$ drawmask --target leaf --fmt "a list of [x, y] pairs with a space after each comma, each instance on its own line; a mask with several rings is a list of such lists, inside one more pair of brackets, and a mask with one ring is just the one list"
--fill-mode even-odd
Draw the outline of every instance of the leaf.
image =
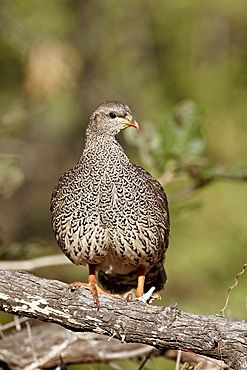
[[247, 180], [247, 163], [241, 163], [243, 164], [238, 164], [229, 168], [226, 168], [218, 166], [211, 166], [203, 169], [203, 175], [208, 178], [217, 178], [215, 177], [229, 178], [243, 180]]
[[181, 200], [180, 203], [174, 204], [173, 205], [171, 208], [170, 213], [171, 219], [174, 219], [180, 217], [186, 218], [190, 216], [192, 214], [196, 213], [202, 208], [202, 204], [198, 203], [182, 204], [181, 205]]
[[169, 158], [186, 159], [200, 157], [205, 154], [206, 144], [206, 140], [201, 129], [201, 125], [205, 119], [205, 112], [194, 102], [190, 100], [185, 100], [180, 103], [168, 116], [161, 121], [160, 130], [162, 151], [163, 157]]
[[232, 168], [225, 171], [225, 176], [229, 177], [233, 177], [241, 179], [247, 179], [247, 163], [242, 163], [244, 164], [240, 164], [233, 167]]

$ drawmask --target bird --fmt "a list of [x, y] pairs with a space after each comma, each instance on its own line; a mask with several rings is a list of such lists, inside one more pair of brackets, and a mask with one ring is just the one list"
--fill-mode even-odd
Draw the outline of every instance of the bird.
[[77, 285], [91, 290], [96, 307], [100, 308], [99, 293], [104, 293], [119, 296], [126, 295], [130, 298], [140, 298], [154, 286], [156, 292], [163, 289], [167, 279], [164, 267], [165, 254], [169, 241], [170, 223], [167, 197], [162, 186], [151, 174], [141, 167], [131, 162], [116, 137], [119, 132], [131, 126], [140, 130], [140, 126], [127, 105], [118, 101], [106, 101], [98, 106], [91, 115], [86, 132], [84, 149], [76, 165], [61, 176], [52, 194], [50, 205], [52, 225], [56, 240], [64, 254], [76, 265], [89, 265], [88, 283], [76, 281], [68, 285], [67, 290]]

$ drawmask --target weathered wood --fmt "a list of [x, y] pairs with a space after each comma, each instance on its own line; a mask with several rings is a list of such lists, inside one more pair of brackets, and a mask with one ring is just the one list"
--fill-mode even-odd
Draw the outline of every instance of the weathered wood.
[[[19, 370], [31, 365], [37, 360], [40, 362], [39, 366], [43, 368], [52, 368], [58, 366], [60, 362], [59, 355], [62, 355], [64, 363], [99, 362], [108, 362], [117, 359], [122, 359], [134, 357], [144, 357], [148, 355], [153, 351], [152, 347], [136, 343], [123, 343], [113, 338], [109, 342], [106, 336], [93, 333], [75, 333], [55, 324], [45, 323], [37, 325], [36, 320], [31, 320], [30, 324], [31, 332], [31, 339], [27, 328], [24, 323], [21, 330], [13, 334], [4, 336], [0, 341], [0, 361], [6, 363], [10, 369]], [[36, 360], [34, 361], [33, 350], [35, 354]], [[32, 345], [33, 351], [31, 350]]]
[[247, 322], [233, 321], [215, 316], [204, 316], [187, 313], [178, 309], [175, 304], [168, 307], [151, 306], [138, 301], [131, 301], [126, 305], [125, 300], [120, 298], [100, 295], [101, 306], [99, 310], [95, 308], [91, 293], [85, 289], [77, 288], [73, 292], [65, 290], [66, 284], [61, 282], [37, 277], [28, 273], [0, 270], [0, 309], [13, 314], [30, 317], [59, 324], [73, 331], [82, 332], [92, 332], [106, 335], [127, 342], [147, 344], [162, 350], [183, 348], [199, 354], [222, 360], [235, 370], [247, 369]]
[[[0, 369], [21, 370], [27, 367], [53, 368], [60, 365], [60, 354], [65, 364], [96, 363], [111, 363], [117, 360], [131, 359], [136, 358], [141, 363], [148, 357], [163, 356], [170, 359], [176, 360], [178, 353], [174, 350], [161, 351], [150, 346], [137, 343], [121, 343], [119, 340], [102, 335], [93, 333], [88, 333], [72, 332], [58, 325], [51, 323], [43, 323], [37, 320], [25, 318], [25, 322], [20, 323], [19, 331], [14, 330], [9, 334], [3, 335], [0, 341]], [[221, 361], [214, 360], [214, 364], [208, 359], [203, 359], [191, 353], [185, 352], [181, 352], [181, 363], [186, 362], [195, 367], [199, 362], [203, 362], [202, 369], [215, 370], [219, 370], [219, 364], [225, 369], [229, 369], [228, 365], [223, 365]], [[3, 329], [8, 326], [4, 324]]]

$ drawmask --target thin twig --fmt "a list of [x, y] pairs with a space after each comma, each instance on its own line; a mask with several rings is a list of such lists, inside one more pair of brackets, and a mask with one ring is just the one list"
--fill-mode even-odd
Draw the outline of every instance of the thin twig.
[[148, 355], [146, 357], [138, 369], [139, 370], [143, 369], [144, 366], [149, 359], [153, 353], [155, 349], [152, 349]]
[[181, 349], [181, 350], [192, 354], [197, 356], [197, 357], [201, 358], [206, 361], [210, 362], [217, 366], [222, 370], [224, 370], [222, 364], [219, 364], [215, 361], [209, 358], [206, 358], [206, 357], [195, 353], [189, 350], [182, 348]]
[[33, 357], [34, 361], [37, 362], [37, 354], [34, 347], [34, 344], [32, 336], [31, 329], [29, 322], [26, 322], [26, 324], [28, 336], [29, 341]]
[[241, 272], [238, 273], [235, 278], [235, 283], [229, 287], [226, 300], [224, 307], [220, 310], [220, 314], [221, 313], [224, 318], [225, 316], [225, 311], [227, 307], [229, 302], [230, 294], [231, 290], [238, 285], [238, 280], [239, 276], [243, 274], [245, 270], [245, 269], [247, 266], [247, 264], [244, 264], [242, 269]]
[[[16, 326], [16, 325], [15, 321], [12, 321], [4, 325], [0, 326], [1, 331], [3, 331], [11, 328], [15, 326]], [[24, 317], [20, 318], [19, 319], [19, 324], [20, 324], [29, 320], [31, 319]], [[15, 315], [14, 318], [16, 317]]]
[[119, 366], [118, 365], [111, 362], [106, 363], [108, 364], [108, 366], [115, 370], [123, 370], [123, 368]]
[[23, 370], [33, 370], [39, 367], [43, 367], [43, 365], [54, 357], [59, 355], [62, 351], [70, 345], [74, 343], [78, 340], [78, 335], [75, 333], [73, 333], [69, 335], [69, 336], [64, 342], [59, 345], [53, 346], [48, 354], [44, 355], [42, 358], [38, 359], [33, 363], [30, 365], [25, 367]]
[[179, 350], [177, 352], [177, 357], [176, 361], [175, 370], [179, 370], [179, 366], [181, 361], [181, 356], [182, 352], [183, 351]]
[[16, 330], [17, 331], [21, 331], [21, 324], [20, 326], [21, 323], [20, 318], [18, 316], [14, 316], [14, 322]]

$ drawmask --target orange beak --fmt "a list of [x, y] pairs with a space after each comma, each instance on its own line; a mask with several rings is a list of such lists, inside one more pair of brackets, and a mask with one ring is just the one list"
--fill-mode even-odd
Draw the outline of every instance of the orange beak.
[[126, 125], [134, 127], [138, 129], [138, 130], [140, 129], [140, 125], [139, 124], [133, 117], [127, 116], [126, 117], [126, 121], [122, 122], [122, 124], [126, 124]]

